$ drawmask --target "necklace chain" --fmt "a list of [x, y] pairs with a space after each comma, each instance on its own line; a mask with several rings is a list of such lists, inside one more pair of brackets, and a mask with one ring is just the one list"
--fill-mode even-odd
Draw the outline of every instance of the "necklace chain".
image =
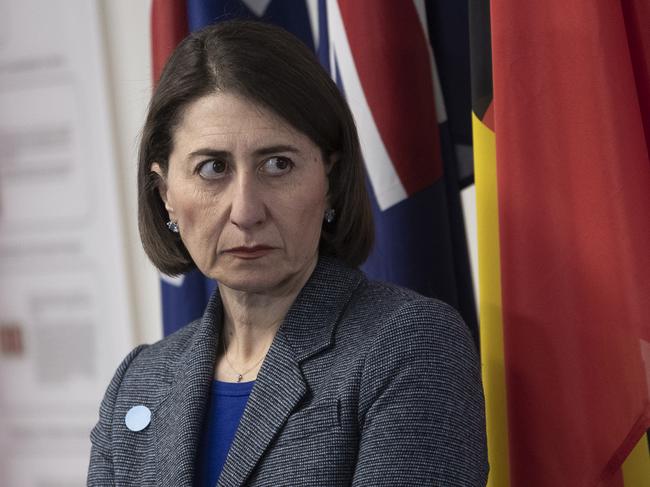
[[242, 372], [238, 371], [232, 364], [228, 358], [227, 353], [226, 347], [225, 340], [222, 340], [223, 349], [224, 353], [224, 357], [227, 363], [231, 370], [237, 374], [237, 381], [238, 383], [242, 381], [245, 375], [246, 375], [256, 368], [260, 364], [264, 358], [266, 354], [266, 352], [262, 354], [260, 358], [256, 361], [254, 365]]

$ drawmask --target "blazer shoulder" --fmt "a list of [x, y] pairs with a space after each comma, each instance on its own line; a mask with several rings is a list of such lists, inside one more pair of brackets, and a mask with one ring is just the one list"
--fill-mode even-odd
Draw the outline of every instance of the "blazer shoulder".
[[145, 347], [138, 355], [135, 359], [133, 365], [152, 365], [156, 363], [173, 363], [178, 362], [181, 358], [191, 347], [201, 325], [201, 319], [196, 319], [173, 333]]
[[200, 319], [192, 322], [170, 335], [152, 344], [137, 346], [137, 355], [132, 352], [120, 367], [120, 378], [119, 385], [114, 392], [116, 399], [120, 402], [146, 401], [142, 404], [155, 404], [164, 397], [168, 387], [172, 382], [180, 367], [188, 361], [188, 354], [191, 354], [195, 341], [200, 338]]
[[414, 291], [395, 285], [378, 281], [367, 281], [359, 287], [351, 305], [352, 313], [356, 314], [364, 325], [366, 336], [380, 335], [386, 333], [396, 338], [394, 334], [403, 331], [433, 336], [443, 334], [461, 334], [471, 338], [469, 331], [459, 314], [453, 307], [444, 302], [434, 298], [428, 298]]
[[[420, 361], [463, 361], [475, 372], [478, 368], [478, 354], [469, 329], [455, 309], [442, 301], [423, 296], [413, 291], [382, 282], [366, 281], [359, 286], [352, 297], [338, 325], [335, 342], [338, 348], [346, 351], [346, 356], [353, 357], [362, 363], [363, 375], [373, 372], [373, 364], [389, 364], [405, 369], [417, 368]], [[382, 366], [377, 371], [388, 371], [389, 367]]]

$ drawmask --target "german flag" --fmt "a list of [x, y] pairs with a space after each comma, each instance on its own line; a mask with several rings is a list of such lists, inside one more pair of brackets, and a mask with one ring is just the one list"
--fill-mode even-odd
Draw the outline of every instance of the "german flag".
[[650, 486], [650, 462], [646, 432], [650, 425], [650, 33], [650, 3], [646, 0], [547, 0], [540, 2], [470, 0], [473, 95], [473, 125], [479, 242], [480, 324], [492, 487]]

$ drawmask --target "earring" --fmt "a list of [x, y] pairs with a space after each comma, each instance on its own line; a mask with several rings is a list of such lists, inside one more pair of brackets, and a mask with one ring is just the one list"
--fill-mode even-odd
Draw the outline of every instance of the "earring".
[[169, 230], [174, 233], [179, 233], [179, 227], [177, 222], [172, 220], [171, 220], [167, 222], [166, 225]]
[[330, 224], [334, 222], [336, 214], [336, 211], [332, 208], [325, 210], [324, 218], [326, 222]]

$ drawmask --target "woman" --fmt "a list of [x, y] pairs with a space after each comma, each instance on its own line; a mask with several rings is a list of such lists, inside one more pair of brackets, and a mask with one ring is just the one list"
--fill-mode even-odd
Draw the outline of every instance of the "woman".
[[196, 268], [220, 284], [202, 318], [155, 344], [134, 349], [119, 367], [101, 405], [99, 421], [93, 431], [88, 485], [169, 485], [270, 486], [485, 485], [487, 474], [483, 402], [478, 361], [468, 331], [454, 310], [442, 303], [391, 285], [369, 281], [356, 267], [364, 261], [372, 244], [373, 228], [355, 127], [350, 111], [333, 83], [301, 42], [278, 28], [251, 22], [220, 23], [190, 36], [173, 52], [153, 96], [142, 138], [139, 162], [140, 226], [144, 247], [155, 266], [171, 276]]

